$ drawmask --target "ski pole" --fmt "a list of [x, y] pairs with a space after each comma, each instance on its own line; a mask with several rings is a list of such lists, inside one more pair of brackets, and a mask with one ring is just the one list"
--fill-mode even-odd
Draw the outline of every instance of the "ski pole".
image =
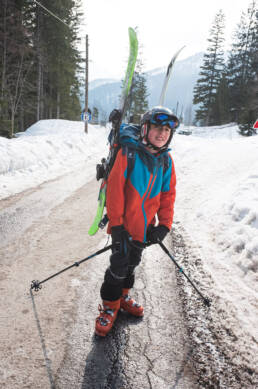
[[70, 269], [75, 266], [77, 267], [82, 263], [104, 252], [115, 247], [117, 245], [112, 244], [104, 248], [85, 258], [77, 262], [50, 276], [42, 281], [34, 280], [31, 282], [31, 286], [30, 288], [31, 290], [35, 289], [35, 291], [39, 291], [42, 287], [41, 285], [47, 281]]
[[160, 246], [163, 250], [170, 258], [172, 260], [179, 270], [187, 279], [196, 291], [201, 297], [202, 298], [204, 303], [206, 306], [210, 306], [211, 305], [211, 301], [210, 299], [203, 296], [203, 294], [202, 294], [191, 280], [184, 271], [182, 267], [180, 267], [180, 266], [175, 259], [168, 250], [164, 244], [160, 241], [158, 242]]

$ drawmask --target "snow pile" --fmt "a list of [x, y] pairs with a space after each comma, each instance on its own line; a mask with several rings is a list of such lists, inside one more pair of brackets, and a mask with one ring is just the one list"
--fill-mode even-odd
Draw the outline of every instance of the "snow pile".
[[[238, 131], [238, 126], [234, 125], [234, 123], [230, 123], [225, 125], [220, 126], [204, 127], [198, 127], [190, 126], [190, 130], [192, 131], [192, 135], [195, 136], [209, 138], [226, 138], [230, 139], [235, 138], [240, 138], [241, 136]], [[181, 125], [180, 128], [181, 130]]]
[[[225, 212], [228, 219], [228, 224], [232, 222], [230, 245], [230, 251], [231, 255], [238, 255], [237, 262], [245, 274], [250, 270], [257, 272], [258, 270], [258, 163], [251, 168], [252, 173], [246, 177], [240, 185], [238, 189], [234, 192], [232, 201], [228, 204], [225, 205]], [[222, 233], [226, 233], [225, 227]]]
[[24, 132], [17, 134], [17, 139], [10, 140], [0, 137], [0, 199], [4, 198], [40, 184], [45, 181], [55, 178], [73, 170], [81, 169], [82, 163], [86, 161], [91, 165], [91, 169], [95, 171], [95, 164], [98, 160], [100, 155], [107, 155], [107, 129], [97, 126], [88, 125], [88, 135], [84, 131], [84, 123], [64, 120], [43, 120], [34, 124]]
[[[177, 135], [174, 140], [174, 156], [177, 175], [177, 196], [175, 213], [176, 219], [180, 221], [200, 251], [205, 270], [211, 275], [216, 287], [216, 293], [233, 308], [239, 324], [249, 333], [257, 337], [257, 300], [258, 294], [257, 281], [258, 257], [258, 136], [246, 138], [236, 136], [237, 126], [231, 128], [232, 135], [231, 139], [226, 136], [211, 137], [211, 132], [202, 133], [202, 137]], [[221, 135], [225, 129], [221, 128]]]
[[184, 217], [186, 226], [190, 226], [192, 233], [196, 232], [195, 236], [199, 236], [198, 240], [204, 238], [216, 242], [223, 251], [227, 251], [227, 254], [236, 265], [241, 263], [243, 267], [257, 271], [258, 261], [258, 165], [257, 157], [258, 153], [258, 136], [247, 138], [234, 137], [233, 127], [231, 140], [222, 137], [214, 138], [200, 138], [189, 136], [188, 137], [176, 135], [174, 150], [178, 181], [176, 210]]
[[[229, 302], [227, 298], [221, 296], [213, 278], [213, 274], [207, 271], [202, 257], [196, 249], [193, 242], [180, 223], [176, 223], [172, 237], [173, 241], [173, 248], [177, 259], [186, 272], [196, 283], [203, 295], [211, 300], [211, 306], [207, 308], [198, 294], [194, 292], [189, 282], [180, 272], [176, 274], [187, 325], [189, 337], [191, 341], [191, 362], [198, 378], [198, 383], [200, 388], [238, 389], [257, 388], [258, 370], [257, 371], [258, 362], [257, 344], [255, 340], [255, 330], [253, 335], [248, 326], [242, 324], [235, 305]], [[248, 312], [242, 306], [242, 312], [248, 316]], [[228, 274], [228, 284], [233, 276]], [[239, 282], [235, 277], [236, 288]], [[255, 322], [254, 328], [258, 327]]]

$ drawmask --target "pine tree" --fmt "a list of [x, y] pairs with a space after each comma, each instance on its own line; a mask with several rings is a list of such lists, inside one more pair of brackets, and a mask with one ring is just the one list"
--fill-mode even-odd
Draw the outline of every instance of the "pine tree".
[[230, 122], [230, 106], [229, 99], [230, 101], [229, 83], [227, 77], [226, 68], [222, 73], [221, 78], [216, 91], [215, 98], [215, 102], [213, 110], [213, 114], [217, 124], [224, 124]]
[[234, 38], [228, 64], [228, 73], [230, 92], [230, 108], [232, 115], [232, 120], [236, 121], [239, 125], [241, 135], [252, 135], [254, 132], [252, 126], [258, 115], [258, 35], [258, 17], [257, 0], [252, 0], [252, 1], [246, 12], [242, 12], [240, 22], [234, 34]]
[[93, 108], [92, 119], [94, 123], [98, 123], [99, 121], [99, 112], [98, 108], [94, 106]]
[[213, 125], [218, 124], [218, 118], [216, 114], [217, 109], [216, 104], [217, 104], [216, 97], [217, 90], [221, 80], [222, 73], [224, 66], [224, 54], [223, 49], [224, 35], [224, 21], [225, 17], [221, 9], [216, 15], [210, 31], [210, 35], [208, 39], [209, 44], [206, 52], [204, 55], [203, 64], [201, 67], [200, 77], [197, 82], [194, 88], [194, 95], [193, 104], [200, 104], [196, 112], [196, 120], [199, 121], [201, 125]]

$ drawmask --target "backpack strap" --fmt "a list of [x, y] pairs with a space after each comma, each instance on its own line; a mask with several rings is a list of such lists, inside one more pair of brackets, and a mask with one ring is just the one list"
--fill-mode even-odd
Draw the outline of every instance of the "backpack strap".
[[128, 180], [134, 168], [135, 162], [135, 149], [131, 148], [130, 148], [127, 146], [125, 146], [125, 148], [127, 156], [127, 180]]
[[125, 155], [126, 153], [127, 157], [127, 180], [128, 180], [133, 170], [135, 163], [135, 149], [133, 148], [128, 147], [128, 145], [123, 145], [122, 148], [122, 154]]
[[169, 155], [166, 153], [163, 158], [163, 173], [166, 173], [167, 169], [168, 171], [169, 165]]

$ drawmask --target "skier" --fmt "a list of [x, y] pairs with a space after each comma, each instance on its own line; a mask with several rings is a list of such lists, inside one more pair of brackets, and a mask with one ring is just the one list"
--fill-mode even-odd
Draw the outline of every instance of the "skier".
[[[118, 152], [115, 162], [108, 178], [106, 205], [109, 223], [107, 232], [112, 235], [112, 244], [118, 244], [110, 256], [110, 265], [106, 270], [103, 283], [100, 292], [103, 304], [98, 306], [100, 313], [96, 320], [95, 333], [100, 336], [106, 336], [112, 328], [120, 308], [137, 317], [142, 317], [144, 313], [144, 308], [129, 295], [129, 290], [133, 287], [135, 278], [134, 270], [141, 260], [142, 253], [146, 242], [155, 243], [162, 241], [170, 230], [172, 225], [174, 209], [176, 178], [174, 164], [168, 148], [174, 133], [179, 124], [178, 118], [174, 115], [170, 109], [162, 107], [155, 107], [143, 114], [139, 127], [140, 135], [139, 141], [132, 141], [132, 149], [134, 149], [134, 165], [130, 173], [130, 177], [127, 176], [130, 154], [130, 149], [125, 151], [123, 147]], [[156, 225], [156, 217], [158, 217], [158, 225]]]

